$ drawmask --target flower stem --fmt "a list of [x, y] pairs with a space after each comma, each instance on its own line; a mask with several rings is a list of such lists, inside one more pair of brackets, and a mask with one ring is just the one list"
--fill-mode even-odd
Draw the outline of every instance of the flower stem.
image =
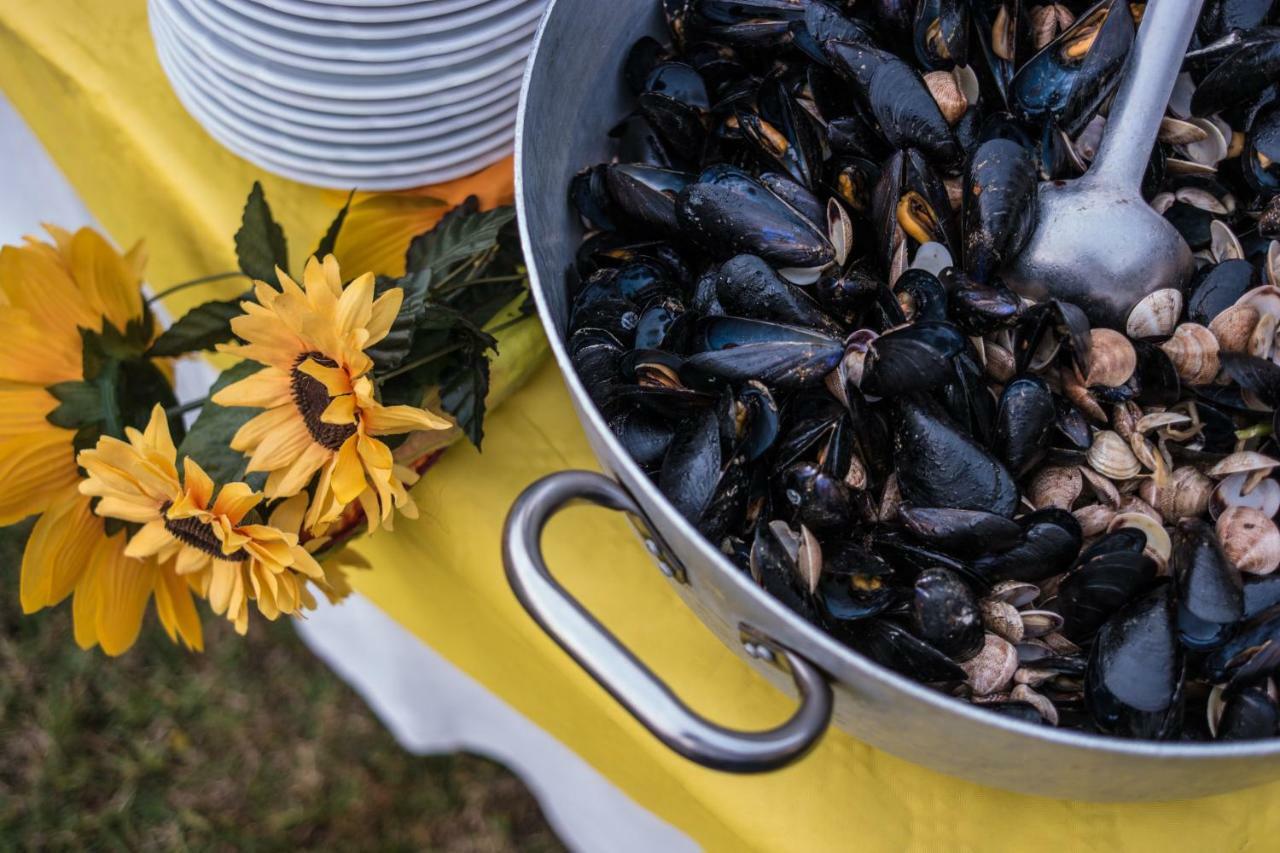
[[408, 363], [402, 365], [378, 378], [378, 383], [382, 384], [388, 380], [413, 370], [461, 349], [465, 346], [465, 342], [459, 342], [448, 346]]
[[177, 417], [191, 411], [202, 408], [208, 401], [208, 396], [191, 400], [166, 409], [166, 416], [170, 418]]
[[175, 293], [188, 288], [204, 284], [235, 277], [247, 277], [243, 272], [235, 271], [209, 275], [178, 283], [156, 293], [147, 300], [147, 304], [150, 305]]

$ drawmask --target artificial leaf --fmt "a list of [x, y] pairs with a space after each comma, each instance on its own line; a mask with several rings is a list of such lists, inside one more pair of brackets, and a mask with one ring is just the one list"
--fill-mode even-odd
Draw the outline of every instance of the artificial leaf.
[[375, 375], [395, 368], [402, 364], [411, 349], [416, 331], [427, 309], [425, 298], [431, 277], [430, 271], [425, 269], [398, 279], [380, 276], [375, 282], [375, 298], [394, 288], [400, 288], [403, 292], [401, 307], [388, 333], [384, 338], [364, 351], [373, 360]]
[[191, 309], [160, 335], [152, 345], [148, 354], [153, 357], [173, 357], [200, 350], [212, 350], [218, 344], [232, 340], [234, 336], [229, 321], [243, 313], [240, 298], [228, 300], [210, 301]]
[[[131, 359], [120, 363], [113, 392], [115, 399], [114, 405], [122, 427], [145, 428], [156, 404], [168, 411], [177, 407], [177, 400], [168, 379], [152, 361], [145, 359]], [[181, 442], [186, 432], [180, 417], [171, 416], [169, 420], [171, 434], [175, 442]], [[117, 437], [123, 437], [112, 432]]]
[[515, 218], [514, 207], [505, 206], [482, 212], [478, 211], [478, 201], [472, 196], [444, 216], [434, 228], [412, 240], [406, 254], [406, 269], [410, 272], [426, 268], [431, 270], [435, 287], [441, 285], [457, 265], [475, 259], [481, 254], [494, 249], [503, 228]]
[[98, 387], [93, 383], [82, 381], [67, 381], [50, 386], [46, 389], [59, 402], [59, 406], [47, 415], [46, 419], [55, 426], [68, 429], [79, 429], [85, 425], [100, 423], [104, 417], [102, 396]]
[[488, 392], [490, 375], [488, 359], [480, 349], [467, 348], [461, 351], [459, 357], [450, 359], [442, 374], [440, 388], [442, 408], [453, 417], [471, 442], [479, 449], [483, 439], [483, 420], [485, 412], [485, 398]]
[[[240, 427], [263, 410], [251, 407], [229, 407], [216, 405], [209, 399], [204, 406], [179, 447], [180, 455], [191, 456], [216, 483], [223, 484], [243, 479], [255, 488], [261, 488], [265, 480], [265, 474], [244, 475], [247, 459], [243, 454], [230, 448], [231, 440]], [[221, 374], [210, 390], [210, 398], [221, 389], [262, 369], [261, 365], [250, 361], [242, 361]]]
[[255, 181], [243, 210], [241, 227], [236, 233], [234, 239], [239, 267], [248, 277], [279, 286], [275, 268], [288, 272], [286, 240], [281, 226], [275, 222], [260, 183]]
[[346, 201], [333, 220], [314, 251], [314, 256], [321, 259], [334, 252], [336, 243], [351, 206], [355, 191], [353, 188], [349, 193]]

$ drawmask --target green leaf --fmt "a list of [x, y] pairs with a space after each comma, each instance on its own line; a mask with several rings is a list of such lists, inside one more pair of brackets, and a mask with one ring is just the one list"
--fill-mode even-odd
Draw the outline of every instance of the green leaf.
[[[32, 530], [38, 518], [36, 514], [14, 524], [0, 528], [0, 570], [5, 572], [16, 571], [20, 568], [24, 551]], [[6, 583], [17, 583], [16, 576], [6, 576]]]
[[478, 201], [472, 196], [444, 216], [434, 228], [412, 240], [406, 254], [406, 271], [431, 269], [434, 284], [440, 284], [454, 267], [494, 248], [502, 229], [515, 218], [514, 207], [506, 206], [483, 212], [478, 212]]
[[[265, 480], [265, 474], [245, 475], [247, 459], [242, 453], [230, 449], [230, 442], [238, 429], [263, 410], [251, 407], [226, 407], [217, 405], [210, 400], [204, 406], [179, 447], [179, 454], [191, 456], [218, 485], [243, 480], [255, 488], [261, 488]], [[210, 398], [223, 388], [261, 370], [262, 366], [254, 362], [242, 361], [221, 374], [210, 390]]]
[[333, 253], [338, 238], [350, 208], [355, 191], [354, 187], [349, 193], [345, 203], [339, 211], [318, 244], [313, 254], [317, 258], [322, 260], [326, 256]]
[[398, 279], [379, 276], [375, 284], [375, 298], [394, 288], [399, 288], [403, 290], [401, 307], [386, 337], [364, 351], [374, 361], [374, 375], [400, 366], [411, 349], [416, 331], [427, 309], [425, 300], [431, 277], [430, 271], [425, 269]]
[[287, 248], [286, 240], [281, 226], [274, 220], [260, 183], [255, 181], [244, 207], [241, 226], [234, 238], [239, 267], [247, 276], [278, 286], [279, 284], [275, 271], [276, 266], [288, 273]]
[[490, 375], [488, 359], [481, 349], [466, 348], [455, 357], [451, 357], [442, 375], [440, 388], [441, 404], [445, 411], [454, 417], [470, 441], [479, 449], [483, 439], [483, 420], [485, 412], [485, 398], [488, 392]]
[[234, 336], [229, 321], [243, 313], [240, 303], [246, 296], [229, 300], [210, 301], [191, 309], [157, 338], [147, 354], [153, 357], [173, 357], [200, 350], [212, 350], [218, 344], [232, 340]]
[[86, 425], [99, 423], [104, 419], [103, 402], [99, 388], [94, 384], [82, 381], [68, 381], [49, 386], [46, 390], [59, 401], [59, 406], [46, 416], [47, 421], [58, 427], [77, 430]]

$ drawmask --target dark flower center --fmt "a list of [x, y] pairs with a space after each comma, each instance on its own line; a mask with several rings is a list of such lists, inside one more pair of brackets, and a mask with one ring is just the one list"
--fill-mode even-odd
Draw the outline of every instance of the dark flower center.
[[331, 424], [325, 422], [320, 418], [332, 399], [322, 383], [299, 369], [302, 363], [309, 358], [323, 366], [332, 368], [337, 366], [336, 362], [317, 352], [302, 353], [296, 360], [291, 375], [291, 391], [295, 403], [313, 440], [318, 444], [331, 451], [338, 451], [349, 437], [355, 434], [358, 428], [353, 424]]
[[230, 554], [223, 554], [221, 543], [210, 524], [197, 518], [170, 519], [166, 514], [171, 504], [167, 503], [160, 509], [167, 532], [183, 543], [201, 550], [217, 559], [233, 562], [238, 562], [245, 559], [249, 556], [245, 549], [241, 548]]

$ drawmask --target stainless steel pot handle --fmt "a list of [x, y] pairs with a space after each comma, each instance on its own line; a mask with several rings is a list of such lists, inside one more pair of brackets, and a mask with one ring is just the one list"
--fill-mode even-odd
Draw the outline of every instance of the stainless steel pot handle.
[[576, 499], [643, 517], [640, 508], [622, 487], [608, 477], [590, 471], [566, 471], [552, 474], [530, 485], [516, 500], [507, 517], [503, 537], [503, 556], [508, 580], [519, 601], [539, 625], [646, 728], [677, 753], [703, 766], [738, 773], [760, 772], [779, 768], [802, 757], [826, 730], [832, 711], [832, 690], [824, 675], [804, 658], [745, 627], [750, 652], [769, 659], [794, 677], [801, 704], [791, 718], [774, 729], [757, 732], [732, 731], [706, 720], [684, 705], [659, 678], [630, 652], [552, 577], [541, 555], [541, 536], [547, 520]]

